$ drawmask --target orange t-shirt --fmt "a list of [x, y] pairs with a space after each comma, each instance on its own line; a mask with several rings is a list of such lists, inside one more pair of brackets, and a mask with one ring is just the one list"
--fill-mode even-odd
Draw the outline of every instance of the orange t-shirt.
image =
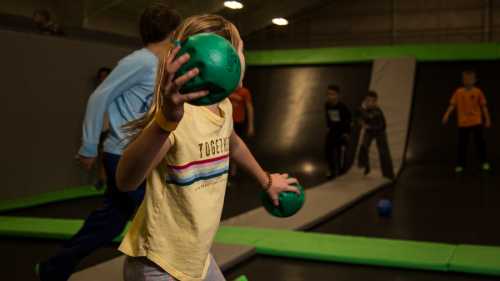
[[486, 105], [486, 101], [485, 97], [483, 93], [479, 88], [473, 87], [472, 89], [468, 90], [462, 87], [455, 91], [451, 99], [450, 103], [456, 107], [458, 122], [458, 127], [469, 127], [478, 125], [482, 124], [482, 106]]
[[252, 102], [251, 94], [249, 90], [243, 87], [240, 87], [232, 93], [229, 97], [230, 100], [233, 106], [233, 119], [235, 123], [241, 123], [245, 122], [246, 118], [246, 103], [248, 102]]

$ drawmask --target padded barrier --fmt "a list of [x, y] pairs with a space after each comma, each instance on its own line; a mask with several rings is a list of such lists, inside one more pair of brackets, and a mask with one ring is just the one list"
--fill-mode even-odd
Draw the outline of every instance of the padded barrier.
[[449, 267], [450, 271], [459, 272], [482, 274], [500, 276], [500, 247], [473, 245], [457, 245], [453, 258], [450, 261]]
[[257, 253], [268, 255], [336, 262], [405, 268], [444, 271], [448, 270], [448, 263], [453, 254], [455, 246], [447, 244], [385, 239], [326, 234], [292, 231], [247, 228], [225, 227], [217, 234], [216, 241], [218, 242], [243, 244], [256, 247]]
[[103, 195], [105, 188], [101, 190], [97, 190], [92, 186], [83, 186], [79, 187], [69, 188], [59, 191], [50, 192], [28, 197], [3, 201], [0, 202], [0, 212], [10, 211], [20, 209], [34, 207], [50, 203], [54, 203], [69, 200], [77, 199]]
[[[250, 246], [256, 247], [257, 253], [268, 255], [336, 262], [402, 268], [471, 273], [500, 276], [500, 247], [468, 245], [455, 245], [449, 244], [349, 236], [285, 230], [265, 229], [242, 227], [221, 226], [215, 238], [216, 242], [220, 243]], [[0, 217], [0, 235], [7, 236], [59, 239], [68, 239], [82, 226], [83, 220], [16, 217]], [[123, 238], [122, 234], [114, 240], [118, 242]]]
[[340, 47], [305, 49], [262, 50], [253, 51], [249, 51], [245, 53], [247, 65], [252, 66], [294, 65], [349, 63], [370, 62], [377, 59], [412, 57], [419, 61], [450, 61], [481, 60], [494, 60], [500, 58], [500, 43], [469, 43], [463, 44], [435, 43], [433, 44], [409, 44], [378, 46], [350, 47]]

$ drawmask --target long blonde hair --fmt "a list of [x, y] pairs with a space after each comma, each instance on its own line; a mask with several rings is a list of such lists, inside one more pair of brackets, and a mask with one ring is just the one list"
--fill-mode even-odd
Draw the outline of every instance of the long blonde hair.
[[[185, 40], [190, 36], [201, 33], [214, 33], [227, 39], [237, 49], [239, 48], [240, 40], [240, 36], [238, 31], [234, 24], [227, 20], [223, 17], [218, 15], [207, 14], [205, 15], [197, 15], [185, 19], [171, 35], [172, 41], [181, 41]], [[166, 74], [166, 58], [162, 58], [158, 67], [156, 82], [152, 103], [148, 111], [140, 118], [124, 125], [125, 130], [130, 137], [136, 136], [153, 120], [154, 116], [158, 110], [161, 110], [163, 96], [162, 92], [165, 81]], [[165, 53], [170, 53], [170, 50], [169, 50]]]

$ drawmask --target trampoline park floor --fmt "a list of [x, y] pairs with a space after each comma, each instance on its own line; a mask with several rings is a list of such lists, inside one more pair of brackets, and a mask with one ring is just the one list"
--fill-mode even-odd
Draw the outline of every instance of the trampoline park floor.
[[[37, 280], [32, 269], [36, 263], [48, 257], [56, 251], [56, 249], [62, 245], [63, 241], [46, 239], [31, 239], [19, 237], [0, 237], [0, 250], [5, 253], [12, 253], [9, 255], [1, 255], [0, 260], [3, 270], [2, 275], [10, 280], [29, 281]], [[53, 203], [32, 208], [3, 212], [0, 215], [5, 216], [38, 217], [76, 219], [85, 219], [91, 211], [102, 206], [102, 197], [98, 196]], [[225, 204], [223, 214], [223, 219], [229, 218], [253, 209], [261, 205], [257, 186], [250, 177], [242, 173], [240, 173], [231, 180], [231, 184], [228, 188], [225, 200]], [[110, 244], [93, 253], [88, 257], [84, 259], [78, 270], [82, 270], [118, 256], [122, 254], [116, 250], [118, 244]], [[301, 180], [305, 186], [313, 186], [318, 185], [326, 180], [323, 174], [299, 174]]]
[[[472, 172], [456, 179], [450, 167], [412, 165], [406, 168], [395, 185], [385, 188], [363, 200], [334, 218], [309, 230], [314, 232], [376, 237], [383, 238], [452, 243], [465, 243], [487, 245], [500, 245], [500, 228], [495, 222], [495, 216], [500, 208], [495, 202], [500, 194], [498, 186], [498, 176]], [[257, 255], [226, 272], [227, 280], [232, 280], [244, 274], [251, 280], [386, 280], [411, 281], [444, 280], [469, 281], [498, 280], [493, 277], [454, 273], [447, 273], [332, 263]], [[1, 250], [12, 255], [3, 255], [0, 261], [7, 270], [4, 276], [12, 276], [11, 280], [36, 280], [31, 271], [33, 264], [50, 253], [59, 245], [60, 241], [14, 238], [0, 240]], [[109, 259], [118, 255], [115, 244], [97, 251], [84, 261], [80, 268], [85, 268]], [[390, 198], [394, 205], [392, 218], [381, 218], [377, 215], [375, 205], [382, 198]]]
[[[500, 207], [497, 203], [500, 197], [499, 176], [472, 171], [457, 178], [452, 171], [453, 167], [410, 165], [404, 170], [396, 184], [385, 188], [372, 195], [330, 220], [311, 229], [312, 232], [396, 239], [463, 244], [472, 244], [500, 246], [500, 226], [496, 223]], [[244, 274], [251, 280], [315, 280], [356, 281], [360, 280], [407, 281], [438, 281], [442, 280], [467, 281], [499, 280], [495, 277], [457, 273], [423, 271], [312, 261], [258, 255], [227, 272], [228, 280]], [[382, 218], [378, 216], [376, 209], [377, 202], [384, 197], [393, 200], [393, 216], [389, 218]]]

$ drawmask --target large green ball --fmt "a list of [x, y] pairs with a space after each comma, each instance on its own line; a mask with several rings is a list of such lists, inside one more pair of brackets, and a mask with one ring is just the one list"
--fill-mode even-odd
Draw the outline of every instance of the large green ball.
[[221, 36], [211, 33], [201, 33], [189, 37], [188, 39], [181, 43], [181, 48], [177, 56], [178, 57], [186, 53], [190, 54], [190, 60], [181, 67], [176, 74], [176, 78], [184, 74], [188, 71], [196, 67], [200, 70], [199, 75], [193, 78], [179, 90], [183, 94], [203, 90], [209, 90], [209, 95], [190, 102], [195, 105], [209, 105], [217, 103], [223, 100], [231, 94], [239, 85], [241, 73], [241, 63], [237, 52], [230, 42]]
[[305, 199], [305, 195], [304, 188], [299, 184], [294, 185], [300, 190], [300, 195], [293, 192], [281, 192], [279, 195], [279, 207], [274, 206], [272, 201], [267, 192], [263, 191], [261, 193], [261, 197], [262, 203], [265, 209], [272, 215], [278, 217], [289, 217], [297, 213], [302, 207], [304, 203]]

